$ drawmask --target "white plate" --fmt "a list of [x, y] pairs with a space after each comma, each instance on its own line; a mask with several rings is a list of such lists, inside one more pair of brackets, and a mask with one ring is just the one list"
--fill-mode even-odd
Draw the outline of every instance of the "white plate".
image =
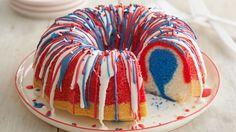
[[[206, 64], [208, 75], [207, 84], [207, 88], [211, 89], [211, 94], [200, 101], [194, 98], [187, 102], [183, 104], [174, 103], [153, 95], [147, 94], [148, 112], [148, 116], [142, 121], [138, 122], [139, 126], [137, 131], [148, 132], [153, 131], [158, 132], [169, 131], [177, 128], [185, 124], [193, 119], [202, 113], [211, 105], [217, 94], [219, 89], [220, 79], [218, 71], [215, 65], [209, 57], [204, 53], [204, 59]], [[51, 115], [48, 112], [47, 103], [42, 101], [40, 97], [40, 92], [32, 88], [33, 80], [33, 72], [32, 67], [34, 51], [23, 60], [16, 73], [15, 78], [15, 82], [16, 88], [20, 98], [29, 110], [35, 115], [42, 120], [56, 127], [70, 131], [84, 132], [85, 131], [103, 131], [100, 126], [98, 120], [86, 117], [77, 116], [73, 116], [65, 111], [56, 110], [55, 114]], [[131, 128], [133, 126], [133, 122], [105, 122], [105, 125], [110, 129], [106, 131], [120, 130], [133, 131]], [[38, 103], [46, 104], [42, 108], [36, 107], [35, 103], [40, 104]]]
[[49, 11], [45, 12], [33, 11], [26, 10], [22, 8], [18, 7], [13, 4], [10, 4], [11, 7], [17, 12], [23, 15], [36, 18], [54, 18], [62, 16], [67, 15], [67, 14], [72, 12], [75, 11], [75, 10], [80, 8], [80, 9], [84, 7], [86, 3], [82, 1], [81, 5], [80, 3], [74, 7], [66, 10], [65, 8], [65, 10], [55, 11]]
[[40, 12], [44, 13], [42, 12], [53, 12], [65, 10], [74, 9], [74, 8], [79, 6], [79, 5], [83, 4], [84, 1], [82, 0], [78, 0], [67, 3], [61, 5], [45, 6], [35, 6], [29, 5], [22, 3], [19, 1], [11, 0], [10, 3], [14, 6], [20, 8], [20, 9], [28, 11]]
[[43, 6], [54, 6], [63, 5], [71, 2], [78, 1], [76, 0], [10, 0], [13, 1], [19, 1], [17, 2], [21, 3], [25, 5], [34, 6], [40, 6], [38, 7]]

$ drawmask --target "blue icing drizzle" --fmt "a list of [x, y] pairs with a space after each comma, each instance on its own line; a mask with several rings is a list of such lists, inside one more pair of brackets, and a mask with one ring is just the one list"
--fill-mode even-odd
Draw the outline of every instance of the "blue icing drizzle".
[[100, 29], [98, 28], [97, 27], [94, 22], [92, 18], [84, 11], [81, 11], [87, 15], [88, 19], [83, 16], [79, 14], [74, 14], [84, 20], [94, 32], [96, 35], [96, 37], [95, 37], [98, 44], [99, 49], [104, 50], [102, 39], [102, 35]]
[[84, 102], [84, 104], [85, 108], [89, 108], [88, 107], [86, 99], [86, 92], [85, 94], [86, 84], [85, 86], [86, 82], [85, 77], [86, 77], [87, 71], [87, 66], [89, 61], [91, 57], [92, 56], [89, 56], [86, 61], [85, 66], [83, 78], [82, 83], [82, 94]]
[[[110, 24], [111, 24], [111, 21], [110, 21], [111, 19], [108, 18], [108, 14], [107, 13], [106, 10], [103, 9], [103, 11], [106, 14], [105, 16], [106, 16], [106, 22], [108, 23], [105, 25], [105, 31], [106, 31], [107, 40], [109, 40], [110, 39], [109, 31], [110, 31]], [[110, 14], [110, 13], [109, 13]], [[110, 15], [109, 16], [110, 16]]]
[[[115, 65], [114, 69], [114, 88], [115, 102], [115, 120], [118, 121], [119, 120], [118, 113], [118, 103], [117, 90], [117, 84], [116, 71], [117, 70], [116, 67]], [[115, 60], [116, 58], [116, 51], [115, 53]], [[114, 62], [114, 66], [115, 64], [116, 66], [116, 62]]]
[[81, 44], [80, 48], [76, 49], [74, 52], [69, 55], [66, 56], [62, 61], [60, 73], [59, 79], [57, 85], [58, 88], [60, 88], [62, 81], [64, 78], [64, 76], [67, 70], [69, 64], [73, 56], [75, 55], [80, 51], [85, 48], [93, 48], [93, 46], [88, 46], [90, 45], [82, 46]]
[[134, 64], [134, 61], [132, 61], [132, 65], [133, 73], [133, 81], [135, 85], [136, 83], [136, 72]]
[[[132, 34], [134, 34], [134, 32], [136, 28], [137, 27], [139, 22], [142, 18], [146, 16], [146, 15], [149, 11], [148, 10], [146, 11], [141, 15], [139, 16], [137, 21], [135, 23], [133, 27], [133, 29], [131, 33]], [[131, 48], [131, 44], [130, 43], [129, 47], [126, 48], [130, 49]], [[133, 35], [130, 41], [131, 43], [132, 41], [133, 39]], [[137, 48], [139, 45], [139, 43], [137, 43]]]
[[124, 11], [124, 18], [123, 23], [124, 21], [122, 28], [123, 26], [122, 31], [120, 38], [120, 43], [119, 47], [120, 51], [122, 48], [123, 50], [124, 38], [126, 34], [125, 35], [126, 30], [127, 18], [127, 16], [129, 12], [129, 8], [126, 8]]
[[112, 31], [109, 42], [111, 50], [112, 49], [114, 49], [115, 39], [116, 41], [116, 36], [117, 32], [116, 34], [116, 28], [114, 24], [115, 23], [115, 19], [113, 21], [112, 17], [112, 13], [114, 15], [114, 19], [116, 17], [115, 14], [114, 8], [113, 5], [110, 4], [109, 6], [112, 12], [109, 13], [111, 20], [112, 27]]
[[[132, 42], [132, 34], [130, 32], [132, 26], [130, 26], [128, 30], [129, 35], [129, 39], [128, 37], [127, 42], [128, 40], [126, 48], [130, 47], [130, 46]], [[137, 8], [136, 4], [133, 4], [135, 5], [131, 5], [136, 9], [133, 10], [131, 20], [130, 21], [132, 22]], [[132, 28], [132, 30], [133, 30], [133, 29]]]
[[149, 68], [155, 83], [158, 88], [160, 92], [160, 95], [164, 98], [169, 100], [174, 101], [174, 100], [166, 95], [165, 90], [165, 85], [169, 83], [173, 77], [174, 74], [176, 70], [178, 65], [175, 56], [171, 51], [163, 49], [155, 49], [151, 54], [149, 60]]

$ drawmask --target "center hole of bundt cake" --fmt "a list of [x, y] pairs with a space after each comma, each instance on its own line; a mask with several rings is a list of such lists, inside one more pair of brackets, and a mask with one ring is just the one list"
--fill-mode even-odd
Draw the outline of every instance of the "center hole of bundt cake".
[[110, 41], [105, 42], [104, 46], [103, 47], [99, 47], [100, 49], [105, 51], [106, 50], [110, 51], [111, 50], [116, 50], [120, 51], [127, 50], [133, 52], [136, 56], [139, 50], [140, 50], [139, 47], [140, 43], [139, 42], [139, 37], [135, 38], [131, 38], [127, 39], [126, 37], [123, 37], [127, 34], [123, 35], [115, 34], [111, 34], [110, 39]]
[[[131, 27], [127, 27], [121, 30], [114, 28], [113, 28], [111, 33], [107, 35], [105, 34], [103, 34], [102, 40], [97, 42], [98, 43], [98, 47], [99, 49], [104, 51], [107, 50], [115, 50], [115, 49], [120, 51], [125, 50], [131, 51], [132, 52], [136, 55], [138, 54], [142, 46], [142, 42], [140, 41], [141, 33], [142, 30], [138, 28], [136, 32], [131, 32], [132, 26]], [[103, 32], [105, 32], [104, 30]]]

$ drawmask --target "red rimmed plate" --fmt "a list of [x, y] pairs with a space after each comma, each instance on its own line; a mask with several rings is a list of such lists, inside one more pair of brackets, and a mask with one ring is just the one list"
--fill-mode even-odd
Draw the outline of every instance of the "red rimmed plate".
[[60, 16], [67, 15], [67, 14], [72, 12], [79, 8], [81, 8], [85, 6], [86, 4], [84, 1], [80, 0], [81, 1], [76, 1], [72, 3], [68, 3], [64, 5], [60, 6], [44, 7], [33, 7], [26, 5], [24, 5], [18, 2], [19, 1], [12, 1], [14, 0], [10, 1], [10, 5], [12, 9], [21, 14], [27, 16], [35, 18], [55, 18]]
[[187, 102], [182, 104], [174, 103], [153, 95], [147, 93], [148, 112], [148, 116], [142, 121], [138, 122], [138, 129], [132, 129], [133, 122], [105, 122], [105, 125], [110, 129], [104, 130], [100, 127], [98, 120], [85, 117], [73, 116], [68, 113], [64, 111], [56, 110], [56, 114], [51, 114], [47, 107], [47, 103], [42, 100], [39, 96], [41, 92], [33, 88], [33, 70], [32, 68], [34, 51], [23, 60], [18, 69], [15, 76], [15, 82], [16, 88], [20, 98], [29, 110], [35, 115], [42, 120], [50, 124], [65, 130], [70, 131], [82, 131], [80, 132], [88, 131], [114, 131], [116, 130], [135, 131], [133, 130], [145, 132], [153, 131], [157, 132], [168, 131], [175, 129], [187, 123], [205, 111], [214, 101], [219, 89], [220, 81], [220, 77], [217, 68], [212, 60], [205, 54], [203, 55], [207, 69], [208, 74], [207, 83], [207, 87], [204, 93], [204, 97], [200, 102], [197, 98], [193, 98]]

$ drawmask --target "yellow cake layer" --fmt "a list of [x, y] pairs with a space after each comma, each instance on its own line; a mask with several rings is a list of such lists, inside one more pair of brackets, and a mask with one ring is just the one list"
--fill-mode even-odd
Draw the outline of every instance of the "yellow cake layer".
[[[71, 102], [63, 101], [54, 101], [54, 107], [63, 110], [65, 110], [71, 113], [72, 114], [82, 116], [87, 116], [92, 118], [96, 118], [94, 116], [94, 103], [90, 102], [89, 104], [89, 108], [88, 109], [84, 109], [80, 108], [80, 104], [78, 103], [74, 105], [74, 114], [73, 111], [73, 104], [69, 103]], [[118, 105], [118, 110], [119, 120], [122, 121], [127, 121], [134, 120], [134, 119], [131, 115], [131, 107], [130, 103], [123, 103]], [[114, 104], [112, 105], [105, 106], [104, 113], [104, 120], [106, 120], [110, 121], [115, 120], [115, 106]], [[140, 105], [140, 109], [141, 117], [145, 117], [147, 115], [146, 104], [147, 103], [141, 103]], [[97, 116], [98, 114], [98, 105], [97, 103]]]
[[[80, 104], [78, 103], [73, 105], [73, 104], [67, 101], [62, 101], [54, 100], [54, 107], [58, 109], [65, 110], [74, 115], [85, 116], [93, 118], [95, 118], [94, 115], [94, 104], [93, 102], [89, 102], [89, 108], [87, 109], [80, 108]], [[129, 103], [122, 103], [118, 105], [118, 110], [119, 120], [122, 121], [127, 121], [134, 120], [131, 113], [131, 104]], [[109, 121], [115, 120], [115, 104], [111, 104], [113, 105], [109, 105], [105, 106], [104, 111], [104, 120], [108, 120]], [[147, 114], [147, 107], [146, 102], [142, 102], [140, 105], [140, 111], [141, 117], [145, 117]], [[40, 80], [35, 80], [34, 82], [34, 86], [38, 88], [42, 88], [42, 84]], [[97, 116], [99, 111], [98, 109], [99, 105], [97, 103]], [[49, 101], [49, 99], [46, 95], [45, 98], [46, 99], [48, 103]], [[74, 113], [73, 111], [74, 108]]]
[[201, 89], [199, 80], [191, 80], [191, 95], [194, 97], [199, 97], [201, 93]]

